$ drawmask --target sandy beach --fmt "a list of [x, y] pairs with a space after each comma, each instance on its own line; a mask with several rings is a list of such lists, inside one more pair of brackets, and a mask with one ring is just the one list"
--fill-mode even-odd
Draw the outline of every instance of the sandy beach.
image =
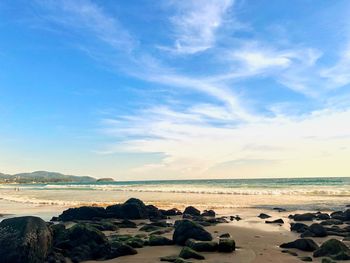
[[[236, 243], [237, 249], [232, 253], [202, 252], [206, 259], [199, 262], [223, 263], [234, 262], [246, 263], [283, 262], [301, 262], [300, 257], [311, 256], [313, 252], [305, 252], [295, 249], [287, 249], [292, 253], [283, 253], [280, 244], [297, 240], [300, 234], [290, 231], [290, 224], [294, 221], [287, 217], [291, 214], [314, 212], [318, 210], [304, 210], [310, 207], [319, 208], [326, 204], [330, 206], [333, 202], [336, 209], [345, 208], [345, 204], [339, 204], [340, 197], [325, 198], [318, 196], [309, 197], [307, 200], [305, 196], [296, 196], [292, 198], [289, 196], [257, 195], [251, 196], [235, 195], [198, 194], [164, 193], [142, 192], [138, 193], [132, 192], [121, 192], [114, 196], [112, 201], [106, 197], [111, 193], [94, 191], [90, 195], [84, 192], [79, 200], [82, 204], [102, 206], [123, 202], [132, 197], [140, 198], [147, 204], [151, 204], [163, 209], [177, 208], [183, 210], [186, 206], [193, 205], [201, 210], [208, 209], [214, 209], [218, 217], [225, 216], [229, 217], [239, 215], [242, 220], [235, 220], [213, 226], [204, 227], [212, 234], [215, 241], [222, 233], [229, 233]], [[43, 202], [44, 203], [30, 201], [26, 202], [19, 202], [22, 193], [16, 192], [17, 200], [8, 201], [3, 198], [0, 202], [6, 218], [23, 215], [36, 215], [47, 221], [53, 216], [57, 216], [72, 205], [68, 204], [62, 204]], [[160, 262], [160, 258], [164, 256], [177, 255], [182, 247], [173, 245], [158, 247], [147, 246], [137, 249], [137, 255], [124, 256], [108, 260], [105, 262]], [[105, 231], [106, 236], [129, 234], [134, 236], [143, 232], [139, 230], [141, 226], [136, 229], [132, 228], [120, 229], [116, 231]], [[271, 216], [268, 220], [283, 219], [284, 224], [266, 224], [264, 219], [257, 218], [260, 213], [265, 213]], [[55, 193], [49, 193], [57, 199], [62, 199], [63, 194], [71, 195], [62, 191]], [[332, 237], [328, 236], [323, 238], [318, 237], [312, 238], [319, 244]], [[178, 216], [168, 219], [168, 223], [173, 223], [182, 217]], [[272, 207], [284, 207], [287, 211], [278, 212]], [[294, 209], [302, 203], [305, 204], [303, 211]], [[163, 235], [171, 239], [172, 231]], [[321, 262], [321, 258], [314, 258], [313, 262]], [[329, 213], [332, 211], [323, 209], [323, 212]], [[98, 199], [100, 203], [90, 201]], [[305, 222], [309, 225], [313, 222]], [[297, 255], [291, 255], [294, 251]], [[334, 236], [332, 238], [342, 239]]]

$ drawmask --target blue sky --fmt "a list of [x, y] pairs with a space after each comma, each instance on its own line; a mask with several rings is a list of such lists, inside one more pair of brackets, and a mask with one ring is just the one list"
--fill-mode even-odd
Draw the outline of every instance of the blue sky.
[[113, 177], [122, 180], [153, 179], [285, 177], [318, 176], [349, 176], [350, 132], [350, 1], [219, 0], [159, 1], [144, 0], [118, 1], [93, 1], [75, 0], [44, 1], [4, 0], [0, 5], [0, 172], [11, 173], [38, 170], [50, 170], [73, 174]]

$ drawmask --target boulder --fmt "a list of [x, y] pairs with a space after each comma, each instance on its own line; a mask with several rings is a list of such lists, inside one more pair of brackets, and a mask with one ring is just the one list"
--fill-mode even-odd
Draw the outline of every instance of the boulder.
[[105, 209], [101, 207], [96, 207], [82, 206], [84, 207], [74, 208], [70, 208], [64, 211], [63, 212], [62, 214], [58, 216], [58, 221], [64, 221], [83, 220], [92, 220], [98, 218], [106, 218], [107, 216]]
[[182, 212], [175, 208], [171, 208], [173, 209], [165, 210], [160, 210], [161, 213], [165, 216], [173, 216], [182, 215]]
[[328, 219], [319, 223], [322, 225], [342, 225], [343, 223], [344, 222], [338, 219]]
[[298, 233], [303, 233], [308, 230], [308, 226], [306, 224], [300, 223], [291, 223], [290, 226], [291, 224], [290, 230]]
[[229, 253], [234, 251], [236, 247], [235, 246], [235, 241], [233, 239], [229, 238], [221, 238], [220, 240], [219, 238], [218, 251], [221, 252]]
[[275, 219], [277, 220], [270, 221], [266, 220], [268, 221], [265, 221], [265, 223], [270, 224], [284, 224], [284, 223], [283, 219]]
[[124, 220], [114, 223], [120, 228], [137, 228], [137, 224], [129, 220], [125, 219]]
[[175, 222], [175, 230], [173, 234], [173, 240], [176, 244], [180, 245], [184, 245], [187, 240], [191, 238], [201, 241], [211, 241], [212, 239], [212, 235], [201, 226], [192, 221], [185, 219], [183, 220], [179, 220]]
[[189, 207], [186, 207], [183, 213], [184, 214], [195, 216], [200, 216], [200, 210], [199, 210], [192, 206], [187, 206]]
[[174, 244], [173, 240], [169, 239], [166, 237], [158, 235], [151, 235], [149, 238], [149, 245], [152, 246], [163, 246], [172, 245]]
[[270, 215], [263, 213], [261, 213], [257, 216], [262, 219], [266, 219], [272, 217]]
[[124, 219], [142, 219], [159, 218], [163, 218], [163, 216], [160, 212], [155, 206], [151, 205], [146, 206], [141, 200], [135, 198], [131, 198], [122, 204], [118, 204], [106, 207], [106, 211], [109, 217], [119, 218]]
[[228, 233], [223, 233], [225, 234], [222, 234], [218, 237], [223, 238], [229, 238], [232, 236]]
[[326, 213], [322, 213], [320, 212], [316, 214], [316, 219], [319, 220], [326, 220], [330, 219], [330, 215]]
[[292, 217], [294, 220], [295, 221], [313, 221], [315, 218], [316, 217], [315, 214], [311, 213], [306, 213], [302, 214], [296, 214]]
[[320, 247], [320, 248], [316, 250], [313, 254], [314, 257], [330, 257], [331, 259], [338, 260], [349, 260], [350, 258], [350, 251], [349, 247], [344, 244], [343, 242], [336, 239], [332, 239], [325, 241]]
[[210, 217], [215, 217], [216, 215], [215, 211], [213, 210], [204, 210], [202, 214], [201, 215], [201, 216]]
[[143, 239], [137, 237], [133, 237], [129, 239], [128, 239], [126, 243], [128, 245], [134, 248], [141, 248], [143, 247], [145, 242], [144, 241]]
[[190, 239], [186, 241], [185, 245], [198, 252], [213, 252], [218, 250], [218, 243], [213, 241], [197, 241], [193, 239]]
[[52, 246], [52, 237], [51, 232], [44, 221], [40, 217], [27, 216], [23, 217], [17, 217], [3, 220], [0, 224], [0, 258], [2, 263], [22, 263], [20, 262], [37, 263], [44, 262], [50, 251]]
[[308, 229], [311, 233], [313, 233], [315, 237], [323, 237], [327, 236], [327, 232], [325, 228], [321, 224], [315, 223], [313, 224], [311, 224]]
[[202, 260], [206, 258], [205, 257], [194, 250], [190, 248], [185, 246], [181, 251], [179, 255], [179, 257], [183, 258], [184, 259], [190, 259], [190, 258]]
[[103, 258], [110, 253], [110, 245], [105, 235], [99, 230], [95, 228], [88, 224], [80, 223], [75, 225], [61, 234], [62, 241], [60, 238], [56, 237], [59, 240], [55, 240], [55, 242], [57, 247], [63, 250], [65, 256], [69, 257], [75, 262], [80, 262], [86, 260], [95, 260]]
[[334, 211], [336, 212], [332, 212], [330, 215], [331, 218], [333, 219], [342, 220], [340, 221], [345, 221], [346, 219], [346, 217], [343, 211]]
[[122, 256], [133, 255], [137, 254], [137, 251], [132, 247], [126, 244], [121, 243], [117, 242], [115, 242], [111, 244], [111, 250], [106, 259], [110, 259], [120, 257]]
[[301, 238], [303, 239], [298, 239], [292, 242], [286, 243], [280, 245], [281, 248], [293, 248], [298, 249], [304, 251], [314, 251], [318, 249], [320, 247], [311, 239], [307, 239]]
[[300, 260], [306, 262], [312, 262], [313, 261], [312, 257], [308, 256], [303, 256], [299, 257]]

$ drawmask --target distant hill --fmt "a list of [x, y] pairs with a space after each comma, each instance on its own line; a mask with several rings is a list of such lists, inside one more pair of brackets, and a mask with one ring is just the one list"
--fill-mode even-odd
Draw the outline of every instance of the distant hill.
[[43, 171], [34, 171], [36, 172], [28, 173], [21, 173], [12, 175], [0, 173], [0, 183], [44, 183], [65, 182], [96, 182], [96, 179], [92, 177], [86, 176], [81, 176], [65, 175], [60, 173]]

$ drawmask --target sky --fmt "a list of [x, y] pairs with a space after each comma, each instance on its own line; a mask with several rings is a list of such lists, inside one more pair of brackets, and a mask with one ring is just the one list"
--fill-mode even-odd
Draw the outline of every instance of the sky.
[[118, 180], [196, 179], [201, 178], [257, 178], [339, 176], [350, 176], [350, 2], [345, 0], [330, 1], [326, 0], [185, 0], [131, 0], [127, 1], [101, 0], [2, 0], [0, 4], [0, 172], [11, 174], [39, 170], [57, 171], [68, 174], [112, 177]]

